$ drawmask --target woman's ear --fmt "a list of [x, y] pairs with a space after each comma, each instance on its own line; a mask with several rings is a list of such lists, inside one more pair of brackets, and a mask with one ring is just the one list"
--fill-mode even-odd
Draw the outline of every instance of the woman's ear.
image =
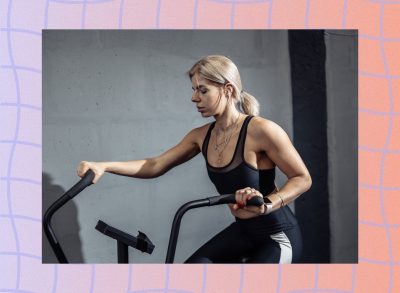
[[232, 85], [229, 83], [227, 83], [226, 85], [225, 83], [224, 90], [225, 95], [229, 97], [229, 98], [232, 97], [234, 89]]

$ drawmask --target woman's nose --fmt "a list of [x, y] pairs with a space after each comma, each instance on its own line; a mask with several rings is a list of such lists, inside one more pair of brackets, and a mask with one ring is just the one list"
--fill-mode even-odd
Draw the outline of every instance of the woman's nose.
[[192, 96], [192, 102], [198, 102], [199, 100], [199, 96], [197, 92], [194, 92]]

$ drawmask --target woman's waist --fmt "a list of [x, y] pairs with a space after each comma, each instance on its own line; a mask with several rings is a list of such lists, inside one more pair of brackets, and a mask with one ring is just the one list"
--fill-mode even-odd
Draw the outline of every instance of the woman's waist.
[[246, 219], [242, 219], [235, 216], [236, 221], [243, 226], [251, 229], [252, 227], [257, 228], [269, 227], [275, 229], [275, 228], [284, 227], [289, 228], [294, 226], [298, 224], [297, 220], [292, 212], [288, 206], [285, 206], [267, 215], [262, 215], [251, 218]]
[[268, 182], [268, 184], [263, 183], [257, 178], [256, 178], [252, 180], [248, 180], [242, 179], [243, 180], [220, 181], [216, 181], [212, 180], [219, 194], [234, 194], [238, 190], [243, 189], [248, 187], [253, 188], [260, 192], [263, 196], [265, 196], [269, 194], [275, 190], [276, 186], [274, 181]]

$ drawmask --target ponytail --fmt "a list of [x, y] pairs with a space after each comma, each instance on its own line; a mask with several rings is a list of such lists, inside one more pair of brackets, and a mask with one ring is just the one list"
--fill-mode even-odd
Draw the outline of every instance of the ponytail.
[[259, 103], [255, 97], [244, 91], [242, 91], [240, 95], [240, 97], [239, 102], [243, 112], [248, 115], [258, 116], [259, 114], [259, 110], [260, 106]]

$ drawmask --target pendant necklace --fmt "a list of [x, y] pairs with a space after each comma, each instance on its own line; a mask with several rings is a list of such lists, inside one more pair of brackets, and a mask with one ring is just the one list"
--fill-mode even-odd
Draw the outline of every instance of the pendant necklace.
[[[223, 152], [228, 144], [233, 134], [238, 128], [238, 123], [237, 125], [240, 116], [240, 112], [239, 114], [235, 122], [236, 123], [231, 124], [224, 133], [223, 137], [222, 138], [222, 142], [218, 143], [220, 133], [220, 129], [217, 129], [216, 135], [216, 139], [214, 149], [217, 152], [218, 156], [217, 162], [219, 166], [222, 162], [223, 158]], [[230, 130], [229, 136], [225, 134]]]

